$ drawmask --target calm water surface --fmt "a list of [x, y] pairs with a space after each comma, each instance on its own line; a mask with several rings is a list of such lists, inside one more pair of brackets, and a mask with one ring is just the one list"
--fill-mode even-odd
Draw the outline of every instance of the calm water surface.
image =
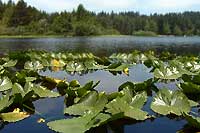
[[[91, 52], [99, 56], [104, 56], [109, 55], [116, 52], [130, 52], [135, 49], [143, 51], [151, 49], [159, 52], [168, 50], [169, 51], [179, 54], [187, 53], [188, 54], [192, 53], [199, 54], [200, 50], [200, 37], [132, 37], [126, 36], [124, 37], [95, 37], [89, 38], [85, 37], [67, 38], [54, 38], [32, 39], [0, 39], [0, 51], [2, 54], [9, 51], [21, 50], [34, 49], [52, 51], [60, 51], [83, 52]], [[83, 85], [89, 81], [101, 81], [99, 85], [96, 89], [99, 91], [105, 91], [108, 93], [118, 90], [118, 87], [122, 84], [127, 81], [138, 82], [142, 82], [149, 79], [153, 77], [153, 73], [150, 73], [150, 69], [141, 64], [139, 64], [130, 68], [130, 76], [123, 74], [119, 75], [114, 75], [109, 72], [101, 70], [85, 74], [80, 76], [79, 74], [71, 75], [64, 71], [52, 72], [48, 70], [39, 72], [42, 75], [51, 76], [56, 78], [65, 79], [69, 81], [76, 79]], [[38, 124], [37, 121], [39, 118], [44, 117], [47, 122], [53, 120], [67, 118], [67, 117], [63, 115], [63, 109], [65, 108], [64, 101], [64, 97], [49, 99], [49, 98], [37, 100], [33, 103], [35, 108], [42, 116], [36, 113], [30, 117], [22, 121], [16, 123], [4, 124], [0, 123], [0, 132], [3, 133], [53, 133], [53, 131], [49, 130], [45, 123], [43, 124]], [[172, 133], [182, 129], [187, 122], [181, 119], [172, 119], [165, 117], [159, 117], [152, 121], [148, 119], [144, 122], [133, 124], [124, 124], [116, 126], [115, 132], [122, 133], [144, 133], [142, 132], [151, 133], [155, 133], [159, 132], [168, 133]], [[168, 84], [162, 83], [158, 83], [157, 86], [159, 88], [168, 87], [171, 89], [176, 89], [176, 86], [174, 82]], [[150, 108], [151, 96], [148, 101], [144, 106], [143, 110], [148, 111], [152, 115], [156, 115]], [[112, 133], [112, 131], [108, 129], [108, 133]]]
[[200, 37], [141, 37], [125, 36], [121, 36], [119, 37], [81, 37], [59, 38], [52, 38], [30, 39], [0, 39], [0, 52], [20, 50], [33, 49], [52, 51], [61, 51], [84, 52], [91, 52], [95, 54], [100, 56], [109, 55], [115, 52], [129, 52], [136, 49], [139, 50], [143, 51], [148, 50], [155, 50], [159, 52], [164, 51], [170, 51], [170, 52], [182, 54], [183, 53], [193, 53], [198, 54], [200, 50]]

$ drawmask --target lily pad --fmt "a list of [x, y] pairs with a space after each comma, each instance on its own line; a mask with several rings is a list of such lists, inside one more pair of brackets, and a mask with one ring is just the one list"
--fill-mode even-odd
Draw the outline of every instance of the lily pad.
[[43, 69], [43, 65], [38, 61], [31, 62], [29, 61], [25, 63], [24, 68], [24, 69], [36, 71], [37, 70]]
[[0, 79], [0, 91], [6, 91], [12, 88], [12, 84], [11, 80], [7, 77], [2, 77], [4, 78]]
[[2, 97], [1, 96], [0, 103], [0, 111], [1, 111], [6, 108], [10, 106], [13, 102], [13, 99], [9, 99], [9, 95], [7, 95]]
[[2, 65], [4, 66], [2, 67], [12, 67], [16, 65], [17, 64], [17, 60], [10, 60]]
[[183, 115], [187, 121], [190, 126], [200, 129], [200, 117], [195, 117], [191, 115], [184, 113], [183, 114]]
[[159, 91], [153, 99], [152, 103], [151, 104], [151, 109], [156, 112], [163, 115], [174, 114], [179, 116], [182, 115], [182, 112], [186, 112], [185, 113], [189, 112], [191, 107], [188, 99], [181, 91], [175, 90], [177, 91], [172, 91], [167, 89], [163, 89]]
[[88, 114], [81, 117], [70, 119], [68, 119], [58, 120], [47, 123], [48, 127], [53, 130], [57, 132], [66, 133], [83, 133], [90, 129], [90, 128], [98, 126], [102, 124], [108, 120], [109, 118], [110, 120], [110, 115], [106, 114], [105, 114], [99, 113], [101, 114]]
[[191, 82], [183, 82], [185, 83], [180, 83], [180, 87], [185, 94], [194, 94], [192, 95], [196, 94], [200, 94], [200, 85], [195, 84]]
[[131, 106], [125, 101], [122, 99], [118, 97], [118, 98], [115, 99], [106, 105], [107, 110], [105, 111], [112, 114], [113, 115], [119, 114], [122, 113], [124, 114], [124, 117], [126, 117], [137, 120], [144, 120], [148, 118], [147, 114], [149, 113], [146, 112], [141, 110], [141, 109]]
[[178, 68], [172, 67], [173, 68], [166, 67], [162, 67], [160, 68], [156, 68], [154, 71], [154, 76], [157, 78], [170, 80], [173, 79], [177, 79], [181, 77], [182, 76], [182, 72], [181, 74], [177, 69]]
[[42, 86], [37, 86], [37, 84], [34, 88], [33, 86], [34, 93], [38, 95], [39, 97], [44, 98], [48, 97], [51, 98], [59, 97], [61, 95], [59, 93], [51, 91], [52, 90], [49, 90], [46, 88]]
[[65, 113], [72, 115], [83, 115], [88, 113], [89, 112], [98, 112], [104, 109], [105, 106], [108, 101], [105, 93], [102, 93], [98, 94], [97, 92], [93, 91], [91, 92], [84, 97], [79, 100], [81, 101], [77, 104], [75, 104], [65, 109], [64, 112]]
[[0, 118], [7, 122], [16, 122], [24, 119], [30, 116], [30, 115], [25, 112], [18, 112], [12, 111], [14, 112], [2, 113], [0, 114]]

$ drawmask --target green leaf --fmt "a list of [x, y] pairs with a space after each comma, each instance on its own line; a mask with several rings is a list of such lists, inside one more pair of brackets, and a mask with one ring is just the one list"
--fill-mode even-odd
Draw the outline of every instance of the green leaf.
[[25, 93], [22, 86], [20, 84], [16, 83], [15, 83], [12, 88], [12, 93], [13, 95], [17, 94], [21, 94], [22, 96], [22, 98], [25, 94]]
[[98, 112], [102, 110], [103, 110], [103, 109], [108, 101], [106, 96], [105, 93], [102, 93], [98, 94], [97, 92], [93, 91], [91, 92], [82, 98], [80, 100], [78, 104], [75, 104], [65, 109], [64, 112], [65, 113], [72, 115], [82, 115], [92, 112]]
[[184, 113], [183, 114], [183, 115], [187, 121], [190, 126], [200, 129], [200, 117], [195, 117], [191, 115]]
[[85, 61], [84, 64], [86, 68], [90, 70], [95, 70], [104, 69], [108, 66], [100, 65], [96, 62], [93, 60], [88, 60], [90, 61]]
[[28, 113], [22, 112], [11, 112], [7, 113], [2, 113], [0, 114], [0, 118], [7, 122], [16, 122], [24, 119], [30, 116], [31, 115], [26, 114]]
[[6, 91], [12, 88], [12, 84], [11, 80], [7, 77], [2, 77], [4, 78], [0, 79], [0, 91]]
[[72, 80], [69, 85], [71, 87], [80, 87], [80, 83], [76, 80]]
[[125, 117], [131, 118], [137, 120], [144, 120], [148, 118], [147, 114], [149, 113], [143, 111], [139, 109], [129, 105], [127, 102], [122, 99], [118, 97], [118, 98], [115, 99], [106, 105], [107, 110], [105, 111], [112, 114], [113, 115], [114, 115], [118, 114], [123, 113]]
[[110, 117], [111, 116], [107, 114], [103, 114], [101, 113], [99, 114], [91, 114], [85, 115], [81, 117], [70, 119], [66, 119], [54, 121], [47, 123], [48, 127], [53, 130], [57, 132], [66, 133], [83, 133], [90, 129], [90, 128], [98, 126], [106, 122]]
[[51, 91], [46, 88], [42, 86], [37, 86], [33, 87], [33, 89], [35, 93], [36, 94], [40, 97], [43, 98], [47, 98], [45, 97], [53, 98], [58, 97], [61, 95], [59, 93]]
[[31, 62], [29, 61], [25, 63], [24, 68], [25, 69], [30, 70], [34, 70], [32, 71], [43, 69], [43, 65], [38, 61]]
[[137, 108], [141, 109], [144, 105], [144, 104], [147, 100], [147, 94], [144, 90], [143, 92], [138, 93], [134, 96], [129, 104], [134, 107]]
[[33, 84], [32, 84], [29, 82], [28, 81], [25, 85], [24, 89], [20, 84], [16, 83], [13, 85], [12, 92], [13, 95], [18, 94], [20, 95], [15, 96], [19, 98], [20, 96], [21, 99], [22, 100], [18, 102], [23, 102], [27, 100], [30, 100], [34, 94], [34, 91], [32, 90], [33, 88]]
[[181, 74], [177, 69], [178, 68], [172, 67], [173, 68], [166, 67], [162, 67], [160, 68], [156, 68], [154, 71], [154, 75], [156, 78], [165, 79], [170, 79], [168, 80], [173, 79], [177, 79], [181, 77], [182, 76], [182, 72]]
[[11, 60], [3, 64], [3, 67], [13, 67], [17, 64], [17, 60]]
[[91, 81], [85, 84], [85, 85], [78, 88], [77, 89], [77, 93], [79, 97], [81, 97], [85, 95], [88, 91], [90, 91], [94, 90], [94, 88], [101, 82], [99, 81], [95, 84], [93, 86], [93, 81]]
[[32, 82], [38, 79], [35, 77], [25, 77], [26, 82]]
[[170, 113], [175, 114], [179, 116], [183, 113], [181, 112], [186, 112], [186, 113], [190, 111], [190, 104], [188, 99], [182, 92], [177, 90], [173, 92], [173, 91], [167, 89], [163, 89], [159, 91], [153, 99], [152, 103], [151, 104], [151, 109], [156, 112], [163, 115], [172, 114]]
[[9, 95], [5, 95], [7, 96], [2, 96], [0, 100], [0, 111], [1, 111], [6, 108], [10, 106], [13, 102], [13, 99], [10, 100], [9, 97]]
[[133, 65], [128, 64], [114, 63], [115, 64], [111, 64], [107, 69], [104, 70], [113, 71], [122, 71], [127, 68], [131, 67]]
[[189, 100], [190, 106], [192, 107], [196, 107], [200, 104], [199, 103], [192, 100]]
[[188, 94], [200, 94], [200, 85], [195, 84], [191, 82], [183, 82], [185, 83], [180, 83], [180, 86], [183, 92], [183, 93]]

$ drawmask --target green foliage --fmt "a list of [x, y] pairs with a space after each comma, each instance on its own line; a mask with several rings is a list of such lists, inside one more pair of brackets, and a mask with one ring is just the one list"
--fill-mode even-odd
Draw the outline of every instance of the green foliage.
[[178, 28], [180, 27], [176, 25], [174, 28], [173, 32], [174, 34], [179, 36], [182, 35], [182, 32], [180, 28]]
[[169, 13], [164, 15], [156, 14], [150, 16], [146, 15], [141, 15], [137, 12], [104, 13], [106, 12], [95, 13], [87, 10], [82, 4], [78, 5], [77, 9], [70, 12], [64, 11], [60, 13], [57, 12], [49, 14], [43, 11], [40, 11], [37, 9], [28, 5], [24, 0], [20, 0], [16, 3], [10, 1], [6, 3], [0, 3], [0, 35], [56, 35], [73, 36], [71, 35], [79, 36], [102, 35], [117, 35], [121, 34], [126, 35], [133, 35], [131, 34], [142, 36], [155, 36], [160, 34], [163, 35], [200, 35], [199, 24], [200, 12], [185, 12], [180, 14], [178, 13]]
[[0, 114], [0, 118], [4, 120], [6, 122], [16, 122], [24, 119], [30, 116], [30, 115], [27, 114], [23, 112], [10, 112], [6, 113], [2, 113]]
[[171, 33], [171, 31], [168, 23], [163, 23], [163, 34], [166, 35], [170, 35]]
[[67, 119], [59, 120], [47, 123], [47, 124], [49, 127], [51, 129], [57, 132], [66, 133], [72, 133], [70, 132], [77, 133], [81, 133], [85, 132], [90, 129], [90, 128], [99, 126], [103, 124], [105, 122], [110, 118], [110, 115], [106, 114], [99, 113], [101, 114], [88, 114], [84, 116], [76, 118], [71, 119]]
[[138, 32], [134, 32], [133, 35], [136, 36], [156, 36], [158, 35], [154, 32], [150, 31], [136, 31]]
[[172, 114], [178, 115], [178, 116], [182, 115], [182, 112], [188, 113], [190, 110], [190, 106], [191, 108], [188, 98], [180, 91], [173, 91], [167, 89], [163, 89], [159, 91], [153, 99], [152, 103], [151, 104], [151, 109], [156, 112], [163, 115]]
[[[150, 108], [156, 113], [169, 116], [173, 118], [178, 118], [183, 115], [187, 121], [193, 127], [199, 128], [199, 122], [198, 117], [196, 118], [186, 114], [186, 113], [190, 113], [191, 108], [199, 108], [198, 98], [200, 93], [200, 75], [199, 64], [200, 60], [199, 56], [177, 56], [168, 52], [156, 55], [153, 51], [146, 52], [134, 51], [131, 53], [117, 53], [107, 57], [98, 57], [90, 53], [80, 53], [56, 52], [34, 51], [30, 50], [30, 51], [19, 52], [7, 54], [0, 59], [0, 74], [1, 78], [0, 85], [0, 119], [4, 122], [16, 122], [24, 119], [30, 116], [30, 114], [26, 112], [20, 112], [20, 109], [24, 111], [30, 110], [32, 114], [34, 111], [40, 115], [34, 107], [33, 102], [43, 98], [54, 98], [61, 97], [65, 98], [63, 103], [65, 107], [63, 115], [65, 114], [70, 115], [70, 118], [61, 120], [52, 121], [47, 123], [50, 129], [59, 132], [81, 132], [92, 131], [94, 127], [103, 126], [111, 124], [120, 121], [141, 122], [152, 117], [145, 111], [142, 109], [148, 110], [148, 106], [144, 106], [146, 102], [151, 103]], [[109, 72], [115, 75], [124, 72], [126, 75], [133, 65], [139, 65], [137, 64], [149, 67], [148, 73], [154, 74], [154, 77], [142, 82], [137, 83], [128, 81], [120, 85], [117, 92], [113, 92], [109, 94], [104, 92], [98, 92], [95, 88], [99, 85], [100, 81], [96, 82], [90, 81], [83, 85], [80, 84], [78, 80], [67, 81], [66, 79], [57, 79], [51, 75], [45, 76], [40, 73], [42, 71], [48, 71], [56, 72], [61, 70], [71, 74], [72, 73], [76, 73], [81, 75], [99, 70]], [[169, 83], [178, 84], [177, 87], [173, 87], [173, 91], [169, 89], [160, 89], [158, 83], [164, 83], [169, 86]], [[9, 112], [15, 108], [16, 108], [13, 112]], [[196, 95], [198, 99], [194, 99]], [[160, 115], [156, 115], [156, 117], [160, 117]]]
[[100, 35], [101, 33], [100, 28], [98, 26], [91, 23], [80, 22], [76, 25], [75, 30], [75, 36], [87, 36], [96, 35]]
[[185, 118], [188, 122], [189, 125], [195, 128], [200, 129], [200, 117], [195, 117], [191, 115], [184, 113], [183, 114]]
[[12, 84], [11, 80], [7, 77], [2, 77], [4, 78], [0, 79], [0, 93], [2, 91], [6, 91], [12, 88]]
[[1, 111], [6, 108], [10, 106], [13, 102], [13, 99], [9, 99], [9, 95], [5, 95], [7, 96], [2, 96], [0, 99], [0, 111]]

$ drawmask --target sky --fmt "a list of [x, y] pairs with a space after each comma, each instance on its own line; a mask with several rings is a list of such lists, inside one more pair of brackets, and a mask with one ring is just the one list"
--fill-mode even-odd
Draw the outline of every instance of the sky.
[[[157, 13], [162, 14], [170, 12], [174, 12], [195, 11], [200, 11], [200, 0], [23, 0], [25, 1], [30, 5], [35, 7], [38, 9], [46, 11], [50, 13], [53, 12], [58, 12], [66, 10], [67, 11], [71, 11], [77, 7], [80, 3], [84, 5], [85, 8], [91, 11], [99, 12], [102, 11], [110, 12], [113, 10], [114, 12], [127, 11], [136, 11], [141, 13], [142, 14], [146, 14]], [[9, 0], [3, 0], [2, 1], [6, 2]], [[19, 0], [12, 0], [16, 2]]]

